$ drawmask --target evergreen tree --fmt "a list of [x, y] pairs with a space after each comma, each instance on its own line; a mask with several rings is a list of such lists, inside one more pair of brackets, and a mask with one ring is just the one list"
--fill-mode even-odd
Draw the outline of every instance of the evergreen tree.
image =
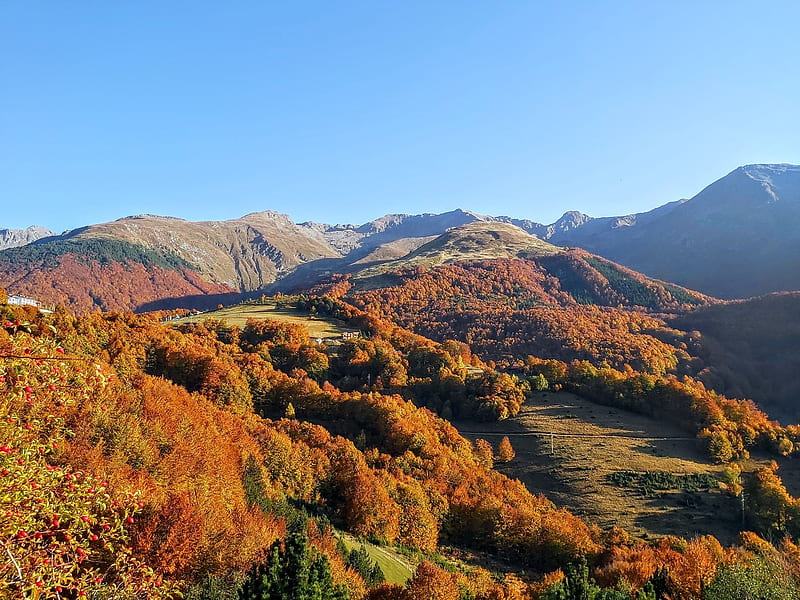
[[368, 587], [374, 587], [383, 582], [385, 577], [379, 565], [371, 559], [365, 546], [361, 545], [360, 548], [351, 550], [347, 556], [347, 564], [355, 570], [361, 575]]
[[277, 540], [270, 549], [269, 556], [265, 564], [256, 566], [250, 573], [239, 594], [240, 600], [348, 600], [349, 596], [343, 585], [334, 585], [327, 558], [315, 549], [309, 546], [304, 524], [291, 528], [283, 542]]

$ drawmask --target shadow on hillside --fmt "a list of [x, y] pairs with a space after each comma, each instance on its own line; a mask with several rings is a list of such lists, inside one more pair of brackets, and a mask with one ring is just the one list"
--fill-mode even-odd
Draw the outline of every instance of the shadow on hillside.
[[136, 307], [135, 312], [140, 313], [161, 310], [172, 310], [182, 308], [200, 310], [207, 310], [215, 308], [220, 304], [227, 305], [240, 302], [256, 295], [260, 296], [261, 292], [244, 294], [235, 292], [220, 294], [203, 294], [164, 298], [142, 304]]
[[347, 272], [348, 264], [346, 258], [324, 258], [310, 261], [299, 265], [292, 271], [273, 283], [266, 286], [259, 292], [268, 294], [283, 293], [293, 293], [301, 291], [321, 282], [326, 278], [334, 274]]
[[646, 503], [653, 511], [649, 513], [636, 515], [634, 521], [637, 526], [656, 535], [679, 535], [687, 539], [703, 535], [713, 535], [725, 545], [736, 543], [741, 527], [741, 514], [736, 500], [719, 493], [679, 491], [660, 495]]
[[672, 439], [642, 438], [642, 444], [636, 446], [634, 450], [642, 454], [656, 458], [675, 458], [685, 460], [690, 460], [698, 463], [711, 465], [708, 455], [702, 450], [698, 441], [688, 435], [684, 438]]

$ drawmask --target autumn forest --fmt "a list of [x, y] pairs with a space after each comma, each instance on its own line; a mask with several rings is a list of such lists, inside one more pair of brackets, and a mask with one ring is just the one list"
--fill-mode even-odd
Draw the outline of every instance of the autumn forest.
[[[335, 341], [315, 339], [303, 324], [251, 319], [240, 327], [210, 316], [190, 322], [180, 318], [188, 311], [73, 314], [61, 307], [42, 312], [33, 307], [0, 305], [0, 482], [2, 594], [10, 598], [299, 598], [500, 600], [505, 599], [718, 599], [748, 585], [762, 598], [795, 598], [800, 580], [800, 504], [782, 483], [778, 463], [800, 448], [800, 426], [778, 424], [751, 401], [726, 396], [714, 383], [715, 364], [699, 330], [678, 328], [697, 306], [711, 306], [712, 298], [656, 282], [597, 258], [575, 252], [536, 260], [509, 259], [397, 271], [378, 286], [340, 275], [304, 294], [248, 301], [288, 305], [312, 323], [327, 319], [359, 335]], [[463, 438], [450, 421], [482, 423], [511, 420], [532, 397], [546, 390], [668, 421], [695, 439], [708, 460], [725, 466], [724, 475], [713, 483], [734, 506], [744, 496], [743, 522], [736, 543], [725, 546], [711, 535], [646, 539], [584, 520], [494, 468], [514, 459], [513, 441]], [[408, 576], [389, 579], [376, 558], [378, 550], [408, 566]]]

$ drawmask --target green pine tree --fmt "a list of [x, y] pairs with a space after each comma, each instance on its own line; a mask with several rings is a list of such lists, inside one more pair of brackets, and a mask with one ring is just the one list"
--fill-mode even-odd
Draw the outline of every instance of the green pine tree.
[[346, 563], [361, 575], [368, 587], [374, 587], [385, 581], [384, 575], [379, 565], [371, 559], [365, 546], [361, 544], [360, 548], [355, 548], [351, 550], [347, 556]]
[[327, 559], [322, 553], [309, 546], [304, 524], [291, 528], [283, 542], [277, 541], [270, 547], [269, 557], [265, 564], [254, 567], [250, 573], [239, 594], [240, 600], [349, 600], [349, 595], [343, 585], [334, 585]]

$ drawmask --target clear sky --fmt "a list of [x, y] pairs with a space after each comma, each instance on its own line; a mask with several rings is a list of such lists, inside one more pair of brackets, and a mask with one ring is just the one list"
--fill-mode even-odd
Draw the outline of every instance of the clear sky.
[[740, 165], [757, 162], [800, 162], [800, 2], [670, 1], [459, 1], [350, 2], [199, 0], [3, 0], [0, 13], [0, 227], [45, 226], [58, 231], [138, 213], [166, 214], [194, 220], [231, 218], [266, 209], [289, 213], [296, 221], [364, 222], [390, 212], [441, 212], [456, 208], [550, 222], [571, 208], [599, 216], [641, 211], [693, 194]]

